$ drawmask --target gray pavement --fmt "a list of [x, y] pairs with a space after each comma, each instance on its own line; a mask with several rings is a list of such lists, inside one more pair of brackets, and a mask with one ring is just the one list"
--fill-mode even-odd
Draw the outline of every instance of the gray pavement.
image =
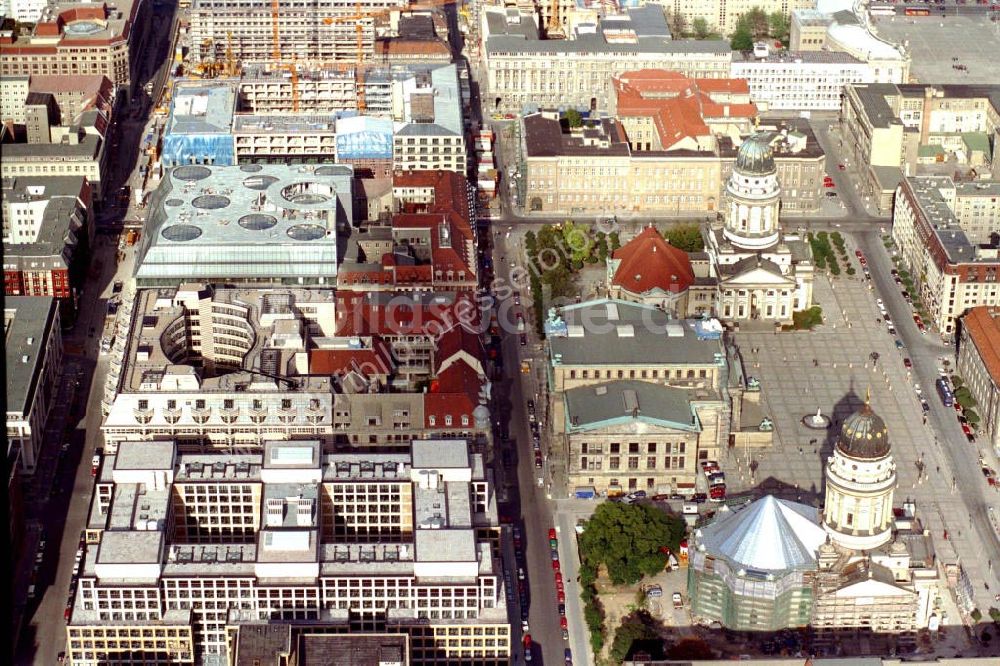
[[[721, 462], [730, 469], [735, 490], [755, 488], [807, 503], [821, 504], [823, 462], [834, 446], [839, 422], [862, 404], [869, 387], [874, 410], [887, 422], [899, 479], [895, 502], [898, 507], [907, 497], [916, 500], [919, 514], [937, 541], [940, 556], [955, 552], [973, 581], [977, 605], [984, 610], [994, 605], [993, 595], [999, 587], [987, 561], [996, 556], [996, 534], [986, 519], [990, 507], [1000, 511], [1000, 495], [988, 485], [977, 467], [980, 455], [995, 465], [992, 454], [966, 442], [951, 409], [942, 407], [932, 384], [948, 348], [930, 332], [922, 336], [913, 323], [909, 309], [889, 275], [889, 260], [876, 235], [867, 233], [862, 244], [875, 278], [872, 292], [860, 278], [819, 276], [814, 296], [827, 318], [823, 326], [811, 333], [740, 332], [736, 335], [749, 373], [761, 380], [766, 410], [775, 422], [775, 448], [763, 452], [733, 451]], [[816, 412], [817, 406], [835, 422], [827, 432], [809, 429], [800, 422], [802, 417]], [[876, 297], [884, 298], [898, 332], [891, 337], [874, 303]], [[915, 386], [919, 387], [932, 409], [925, 424]], [[913, 359], [913, 371], [904, 368], [903, 356]], [[898, 337], [907, 347], [898, 351], [893, 341]], [[880, 357], [875, 368], [869, 355], [874, 350]], [[944, 530], [949, 532], [949, 543], [944, 543]], [[849, 237], [849, 255], [855, 246]]]
[[[996, 84], [998, 79], [995, 67], [997, 53], [1000, 53], [1000, 22], [991, 21], [985, 12], [973, 15], [917, 17], [877, 17], [874, 26], [879, 36], [898, 44], [907, 43], [912, 59], [911, 78], [918, 82], [935, 84]], [[969, 68], [964, 71], [957, 71], [951, 67], [955, 64], [963, 64]]]

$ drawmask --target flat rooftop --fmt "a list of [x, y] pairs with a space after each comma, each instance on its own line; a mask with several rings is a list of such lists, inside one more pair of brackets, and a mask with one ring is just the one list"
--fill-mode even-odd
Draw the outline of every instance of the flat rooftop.
[[977, 251], [977, 246], [970, 241], [940, 188], [949, 188], [954, 185], [949, 177], [911, 177], [906, 179], [925, 218], [933, 229], [934, 233], [945, 253], [949, 263], [954, 264], [983, 262], [997, 264], [1000, 260], [994, 258], [981, 256]]
[[4, 302], [4, 335], [6, 378], [6, 411], [22, 414], [33, 404], [42, 368], [41, 362], [49, 335], [61, 333], [52, 328], [57, 314], [55, 299], [43, 296], [6, 296]]
[[702, 340], [697, 337], [693, 322], [672, 319], [664, 312], [654, 307], [609, 299], [601, 299], [559, 308], [557, 314], [565, 325], [564, 333], [549, 333], [550, 358], [553, 365], [638, 365], [661, 364], [694, 365], [721, 365], [725, 363], [719, 340]]
[[147, 280], [160, 284], [196, 280], [269, 282], [308, 279], [313, 283], [336, 279], [338, 227], [353, 219], [353, 169], [346, 165], [250, 165], [234, 166], [181, 165], [170, 170], [151, 197], [145, 233], [137, 255], [135, 275], [140, 282]]
[[241, 114], [234, 117], [232, 130], [234, 135], [267, 133], [272, 134], [332, 134], [336, 132], [337, 122], [337, 114], [311, 114], [265, 115]]
[[171, 111], [166, 130], [167, 134], [228, 134], [231, 130], [237, 103], [237, 93], [235, 83], [226, 81], [216, 82], [181, 82], [175, 85]]

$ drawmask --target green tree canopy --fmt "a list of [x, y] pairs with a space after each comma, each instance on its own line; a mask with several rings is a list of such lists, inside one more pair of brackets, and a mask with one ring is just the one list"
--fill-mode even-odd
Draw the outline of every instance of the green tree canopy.
[[659, 638], [656, 621], [646, 610], [640, 610], [624, 617], [616, 632], [609, 653], [609, 657], [613, 663], [621, 663], [628, 657], [636, 642], [651, 641]]
[[583, 126], [583, 119], [580, 113], [575, 109], [570, 108], [564, 114], [569, 128], [577, 128]]
[[703, 40], [709, 37], [712, 33], [705, 18], [701, 17], [698, 17], [693, 20], [692, 26], [696, 39]]
[[687, 31], [686, 19], [682, 14], [675, 12], [671, 12], [668, 19], [668, 23], [671, 34], [674, 38], [682, 37]]
[[749, 25], [743, 24], [738, 24], [731, 38], [731, 48], [735, 51], [749, 51], [753, 49], [753, 37]]
[[684, 522], [678, 517], [668, 515], [659, 509], [643, 504], [628, 504], [613, 502], [603, 502], [597, 509], [591, 519], [587, 521], [585, 530], [579, 540], [581, 559], [593, 566], [605, 565], [612, 583], [617, 585], [632, 584], [640, 580], [643, 575], [653, 575], [662, 570], [668, 557], [661, 549], [665, 547], [672, 551], [676, 551], [685, 532]]
[[595, 242], [588, 232], [587, 228], [572, 221], [568, 221], [563, 224], [562, 230], [563, 244], [569, 250], [572, 262], [583, 262], [591, 253]]
[[704, 248], [704, 242], [701, 234], [700, 227], [697, 223], [669, 227], [665, 230], [664, 235], [667, 240], [674, 246], [686, 252], [701, 252]]
[[784, 44], [789, 44], [790, 28], [790, 24], [788, 16], [784, 13], [780, 11], [775, 11], [768, 15], [769, 35], [775, 39], [779, 40]]

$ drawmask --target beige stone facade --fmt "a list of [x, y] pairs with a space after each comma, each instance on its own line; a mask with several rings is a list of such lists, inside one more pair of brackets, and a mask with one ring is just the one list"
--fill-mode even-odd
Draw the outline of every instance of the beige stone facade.
[[1000, 308], [981, 306], [972, 309], [963, 319], [963, 324], [960, 328], [957, 369], [978, 404], [975, 409], [981, 420], [978, 429], [982, 432], [987, 444], [1000, 452]]
[[970, 309], [982, 305], [1000, 305], [1000, 249], [995, 246], [976, 245], [969, 240], [961, 222], [952, 211], [949, 193], [951, 182], [950, 178], [905, 178], [896, 190], [893, 212], [892, 236], [899, 248], [903, 263], [916, 279], [915, 289], [930, 315], [930, 321], [926, 322], [945, 338], [951, 338], [956, 329], [956, 319]]

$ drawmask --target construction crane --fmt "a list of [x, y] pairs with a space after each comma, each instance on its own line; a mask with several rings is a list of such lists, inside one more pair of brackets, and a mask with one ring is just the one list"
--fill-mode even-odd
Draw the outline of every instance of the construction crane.
[[[361, 0], [356, 0], [355, 11], [353, 15], [323, 18], [323, 22], [327, 25], [332, 25], [338, 23], [353, 22], [355, 26], [356, 39], [355, 54], [355, 76], [359, 113], [364, 114], [366, 110], [365, 92], [364, 51], [363, 26], [360, 20], [365, 18], [378, 19], [389, 15], [394, 11], [420, 10], [433, 8], [455, 3], [455, 0], [432, 0], [403, 8], [397, 8], [366, 12], [361, 12]], [[340, 67], [342, 72], [349, 66], [343, 63]]]
[[279, 0], [272, 0], [272, 56], [276, 63], [276, 68], [289, 70], [292, 96], [292, 106], [293, 112], [299, 111], [298, 76], [295, 62], [289, 63], [283, 63], [281, 55], [280, 42], [279, 20], [280, 12]]

